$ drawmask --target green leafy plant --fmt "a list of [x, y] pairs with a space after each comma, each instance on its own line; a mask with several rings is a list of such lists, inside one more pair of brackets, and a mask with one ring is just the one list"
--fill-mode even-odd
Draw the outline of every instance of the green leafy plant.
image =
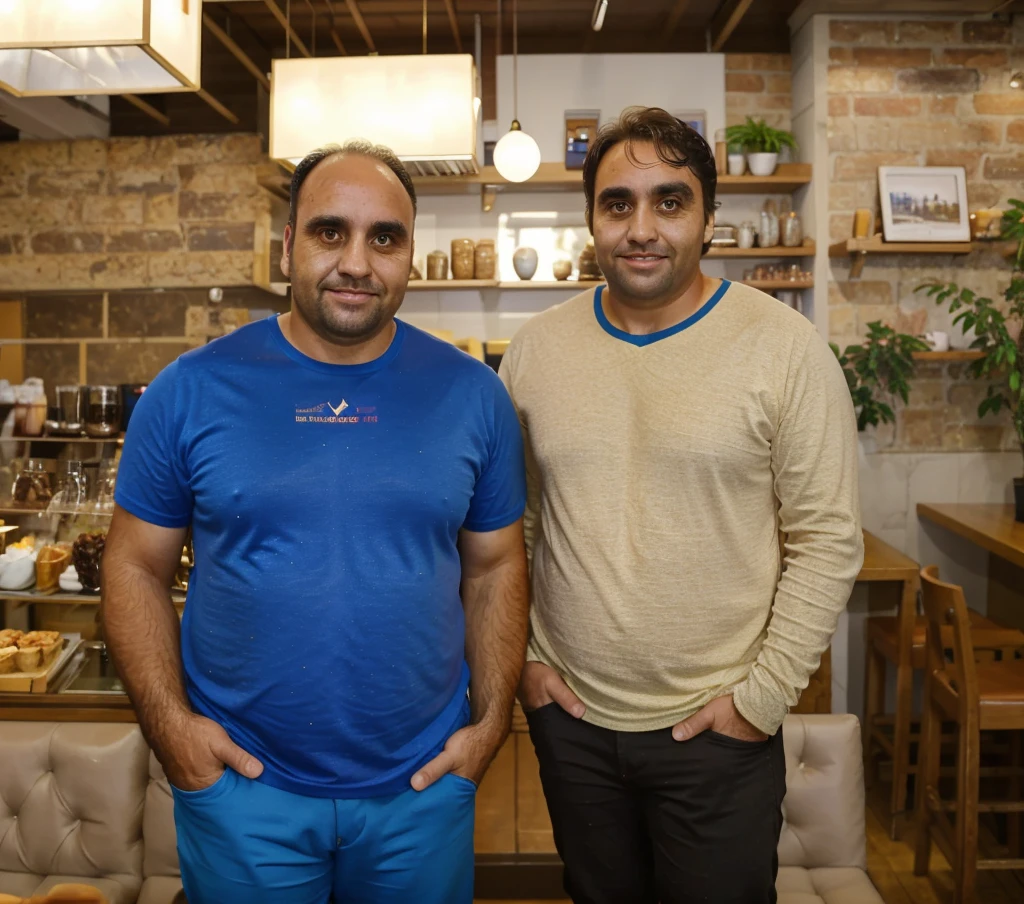
[[955, 314], [953, 324], [961, 324], [965, 332], [973, 330], [976, 337], [970, 347], [982, 352], [982, 357], [970, 363], [967, 371], [974, 377], [989, 382], [988, 393], [977, 408], [979, 417], [997, 414], [1005, 409], [1009, 411], [1023, 454], [1024, 450], [1024, 207], [1024, 206], [1024, 200], [1009, 200], [1010, 209], [1004, 213], [1002, 221], [1002, 238], [1017, 242], [1010, 280], [1000, 303], [955, 283], [932, 281], [917, 287], [940, 304], [948, 304], [949, 311]]
[[797, 145], [793, 133], [783, 130], [779, 130], [767, 125], [764, 120], [755, 120], [751, 117], [747, 117], [745, 123], [726, 127], [726, 141], [730, 147], [743, 146], [748, 152], [757, 153], [778, 153], [784, 145], [795, 149]]
[[914, 352], [928, 350], [928, 344], [916, 337], [900, 333], [878, 321], [868, 323], [868, 335], [861, 344], [848, 346], [843, 353], [834, 342], [830, 345], [844, 372], [857, 415], [859, 432], [865, 430], [867, 426], [895, 422], [895, 413], [888, 400], [898, 397], [906, 404], [909, 397], [910, 382], [915, 372]]

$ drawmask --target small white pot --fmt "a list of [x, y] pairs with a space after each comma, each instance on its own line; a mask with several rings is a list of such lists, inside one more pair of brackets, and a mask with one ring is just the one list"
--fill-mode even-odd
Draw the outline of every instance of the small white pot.
[[521, 280], [531, 280], [537, 269], [539, 256], [537, 250], [526, 246], [517, 249], [513, 255], [513, 265], [516, 272]]
[[731, 176], [740, 176], [744, 174], [746, 167], [747, 160], [744, 154], [740, 153], [738, 154], [728, 154], [727, 158], [728, 168], [728, 174]]
[[747, 155], [747, 160], [751, 173], [756, 176], [763, 177], [771, 176], [775, 172], [778, 162], [778, 153], [751, 153]]

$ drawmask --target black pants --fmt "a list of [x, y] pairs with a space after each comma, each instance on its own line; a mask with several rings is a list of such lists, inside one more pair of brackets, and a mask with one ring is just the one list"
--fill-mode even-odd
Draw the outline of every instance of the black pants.
[[708, 731], [682, 744], [673, 740], [670, 729], [648, 732], [615, 732], [574, 719], [554, 703], [526, 715], [540, 764], [541, 778], [553, 825], [555, 842], [565, 866], [565, 890], [576, 904], [772, 904], [776, 901], [777, 849], [782, 823], [781, 805], [785, 792], [785, 761], [781, 731], [766, 742], [744, 742]]

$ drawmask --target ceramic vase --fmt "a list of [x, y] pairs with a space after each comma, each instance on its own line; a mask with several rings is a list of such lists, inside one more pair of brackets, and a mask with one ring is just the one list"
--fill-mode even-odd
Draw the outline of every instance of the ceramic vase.
[[528, 247], [521, 247], [514, 252], [513, 259], [513, 265], [517, 274], [521, 280], [530, 280], [534, 275], [538, 265], [538, 253], [535, 249]]
[[451, 241], [451, 267], [453, 279], [458, 280], [472, 280], [474, 276], [475, 260], [474, 261], [475, 243], [471, 239], [461, 238]]

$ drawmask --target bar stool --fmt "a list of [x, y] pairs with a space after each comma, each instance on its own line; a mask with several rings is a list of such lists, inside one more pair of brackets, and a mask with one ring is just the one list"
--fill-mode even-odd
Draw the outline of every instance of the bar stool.
[[[954, 877], [954, 904], [966, 904], [972, 899], [977, 869], [1024, 869], [1024, 859], [1019, 857], [1020, 813], [1024, 811], [1024, 801], [1020, 800], [1020, 734], [1024, 729], [1024, 659], [1014, 658], [1014, 651], [995, 645], [979, 631], [972, 631], [962, 587], [939, 581], [937, 565], [922, 570], [922, 597], [927, 620], [926, 673], [917, 794], [917, 832], [914, 871], [918, 875], [927, 875], [932, 839], [952, 866]], [[980, 732], [1011, 731], [1013, 758], [1009, 794], [1017, 800], [980, 802]], [[978, 860], [978, 816], [980, 812], [1010, 813], [1010, 849], [1019, 856], [1014, 859]], [[942, 721], [956, 722], [958, 729], [956, 761], [956, 802], [942, 800], [939, 793]], [[985, 648], [1002, 653], [1002, 661], [976, 663], [977, 650]], [[953, 659], [946, 657], [950, 645]]]
[[[924, 669], [926, 662], [926, 617], [916, 615], [919, 581], [905, 589], [897, 616], [872, 616], [867, 621], [867, 665], [865, 677], [864, 759], [866, 777], [870, 783], [876, 771], [878, 747], [892, 759], [892, 786], [890, 800], [890, 837], [896, 838], [896, 816], [905, 811], [909, 775], [917, 772], [910, 755], [913, 714], [913, 671]], [[969, 608], [967, 615], [972, 632], [984, 632], [979, 647], [1009, 649], [1024, 646], [1024, 632], [1004, 627]], [[896, 666], [896, 708], [893, 717], [885, 712], [886, 675], [888, 662]], [[884, 727], [891, 718], [893, 726], [892, 738], [887, 734]], [[951, 636], [947, 630], [945, 638], [951, 642]]]

